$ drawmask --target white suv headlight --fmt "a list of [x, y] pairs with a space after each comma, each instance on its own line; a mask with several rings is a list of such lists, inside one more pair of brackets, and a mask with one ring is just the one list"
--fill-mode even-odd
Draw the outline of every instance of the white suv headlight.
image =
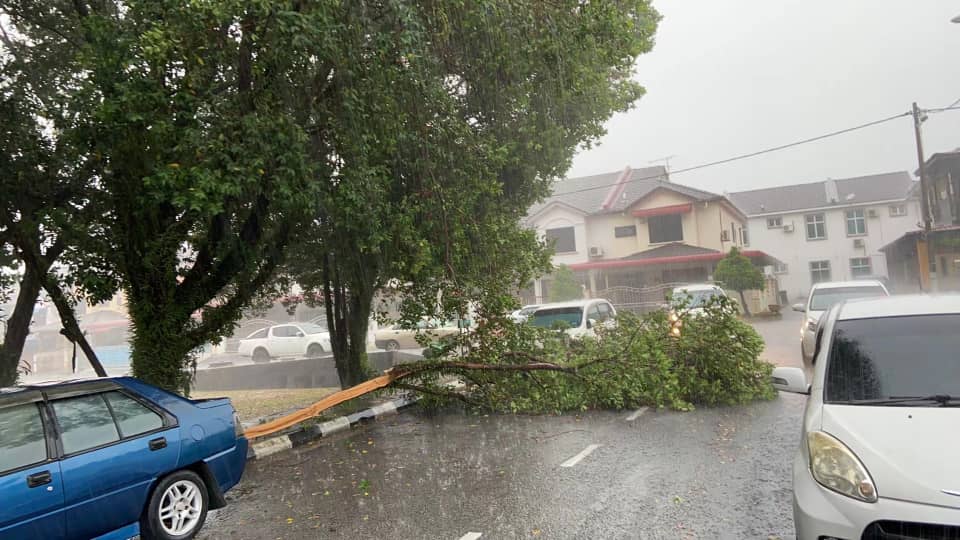
[[868, 472], [862, 463], [851, 450], [833, 436], [823, 432], [816, 431], [808, 434], [807, 439], [810, 461], [810, 470], [815, 480], [823, 486], [838, 493], [864, 502], [873, 503], [877, 501], [877, 491], [874, 483]]

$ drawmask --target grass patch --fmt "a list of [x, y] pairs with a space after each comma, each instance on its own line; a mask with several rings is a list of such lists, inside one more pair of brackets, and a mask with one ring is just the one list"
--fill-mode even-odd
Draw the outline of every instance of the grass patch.
[[294, 389], [229, 390], [225, 391], [195, 391], [191, 393], [191, 397], [196, 399], [218, 397], [229, 397], [243, 422], [252, 421], [262, 418], [275, 416], [308, 406], [341, 389], [337, 388], [298, 388]]

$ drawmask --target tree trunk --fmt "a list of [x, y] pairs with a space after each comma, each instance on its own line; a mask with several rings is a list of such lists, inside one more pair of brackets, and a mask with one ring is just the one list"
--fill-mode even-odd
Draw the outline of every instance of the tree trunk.
[[358, 384], [368, 379], [370, 372], [367, 356], [367, 334], [372, 305], [372, 296], [360, 291], [350, 295], [350, 304], [347, 315], [348, 348], [345, 368], [346, 376], [350, 383], [344, 388]]
[[353, 276], [352, 290], [346, 290], [339, 271], [328, 254], [323, 261], [324, 303], [335, 363], [341, 387], [345, 389], [366, 381], [369, 373], [366, 350], [366, 336], [371, 309], [373, 284], [361, 284], [358, 276]]
[[746, 316], [751, 316], [751, 314], [745, 298], [745, 296], [743, 290], [739, 291], [738, 290], [741, 301], [741, 305]]
[[133, 334], [131, 342], [131, 353], [133, 376], [170, 391], [188, 395], [190, 390], [192, 359], [191, 353], [197, 346], [183, 337], [189, 326], [190, 314], [169, 302], [160, 302], [137, 298], [128, 293], [130, 314], [133, 326]]
[[92, 348], [79, 327], [72, 307], [59, 286], [48, 276], [44, 282], [44, 289], [50, 297], [58, 311], [62, 328], [61, 332], [70, 342], [80, 346], [90, 364], [99, 377], [107, 377], [106, 372]]
[[35, 304], [39, 296], [41, 285], [40, 275], [29, 265], [24, 265], [25, 269], [24, 274], [21, 280], [17, 299], [13, 313], [7, 318], [6, 323], [3, 342], [0, 346], [0, 387], [16, 385], [18, 377], [18, 369], [25, 341], [28, 335]]

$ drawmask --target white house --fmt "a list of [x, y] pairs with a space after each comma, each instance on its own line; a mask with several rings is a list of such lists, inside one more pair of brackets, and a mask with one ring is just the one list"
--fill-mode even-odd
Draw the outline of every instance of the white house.
[[779, 278], [781, 301], [789, 302], [806, 296], [812, 283], [888, 276], [886, 256], [880, 249], [909, 231], [916, 230], [920, 219], [919, 204], [914, 194], [915, 182], [907, 172], [889, 173], [731, 193], [728, 197], [748, 216], [746, 244], [751, 248], [763, 250], [782, 262], [774, 268]]
[[[716, 264], [733, 247], [742, 248], [747, 217], [725, 196], [670, 182], [663, 167], [635, 169], [628, 167], [621, 171], [585, 177], [563, 179], [555, 185], [552, 196], [529, 210], [525, 225], [537, 230], [542, 238], [553, 242], [555, 249], [554, 264], [569, 266], [578, 276], [590, 296], [603, 295], [617, 288], [647, 288], [660, 285], [710, 280]], [[549, 298], [550, 277], [536, 279], [528, 301], [542, 302]], [[771, 265], [776, 262], [760, 251], [746, 249], [742, 252], [759, 266]], [[757, 306], [766, 306], [767, 297], [757, 297]]]

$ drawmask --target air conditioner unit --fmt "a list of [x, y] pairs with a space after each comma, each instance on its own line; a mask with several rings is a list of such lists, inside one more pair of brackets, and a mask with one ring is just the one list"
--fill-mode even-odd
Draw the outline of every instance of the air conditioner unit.
[[878, 217], [878, 214], [876, 209], [871, 209], [866, 210], [866, 214], [868, 218], [874, 218]]
[[592, 257], [602, 257], [603, 255], [603, 251], [602, 247], [597, 246], [593, 246], [589, 248], [589, 256]]
[[721, 241], [730, 241], [730, 234], [728, 230], [723, 230], [721, 233]]
[[864, 248], [864, 240], [862, 239], [854, 239], [853, 242], [853, 247], [856, 248]]
[[794, 225], [792, 224], [784, 224], [782, 228], [783, 232], [786, 233], [792, 233], [794, 230]]

